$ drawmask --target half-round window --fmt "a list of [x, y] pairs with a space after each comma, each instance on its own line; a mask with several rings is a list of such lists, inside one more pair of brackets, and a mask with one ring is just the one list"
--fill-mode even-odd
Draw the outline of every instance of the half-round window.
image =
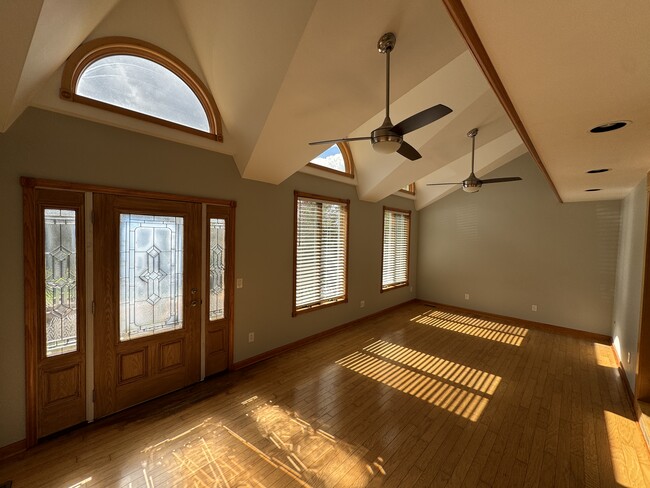
[[339, 143], [331, 146], [315, 158], [310, 161], [309, 165], [321, 169], [351, 177], [355, 176], [354, 175], [352, 157], [349, 148], [346, 143]]
[[163, 50], [143, 41], [127, 38], [105, 38], [91, 41], [79, 47], [69, 58], [64, 70], [60, 94], [63, 99], [79, 102], [210, 137], [222, 141], [221, 123], [218, 111], [209, 90], [193, 72], [179, 60]]

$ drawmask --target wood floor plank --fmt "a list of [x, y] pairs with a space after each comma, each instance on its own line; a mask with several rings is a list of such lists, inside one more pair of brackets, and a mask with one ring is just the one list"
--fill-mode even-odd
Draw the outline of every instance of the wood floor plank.
[[325, 339], [236, 372], [227, 373], [51, 439], [0, 464], [0, 481], [13, 480], [13, 487], [117, 486], [153, 488], [163, 486], [228, 486], [244, 485], [267, 488], [349, 486], [368, 487], [411, 487], [582, 486], [591, 487], [646, 486], [650, 483], [650, 455], [635, 421], [609, 346], [520, 326], [516, 321], [496, 321], [474, 313], [460, 314], [451, 310], [414, 303], [351, 327]]

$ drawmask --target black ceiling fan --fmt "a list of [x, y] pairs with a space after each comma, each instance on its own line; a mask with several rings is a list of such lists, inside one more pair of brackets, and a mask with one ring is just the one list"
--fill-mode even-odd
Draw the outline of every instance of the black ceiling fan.
[[430, 183], [426, 186], [451, 185], [462, 185], [464, 191], [469, 193], [478, 192], [482, 185], [485, 184], [498, 183], [523, 180], [521, 177], [508, 177], [484, 179], [482, 180], [476, 177], [474, 173], [475, 138], [478, 132], [478, 128], [474, 128], [467, 133], [467, 136], [472, 139], [471, 168], [471, 172], [468, 178], [467, 178], [461, 182], [455, 183]]
[[386, 54], [386, 101], [385, 118], [381, 126], [371, 132], [370, 136], [366, 137], [344, 138], [310, 142], [309, 145], [328, 144], [351, 141], [370, 140], [373, 148], [378, 152], [385, 154], [396, 152], [408, 159], [413, 161], [421, 158], [420, 153], [412, 146], [403, 140], [404, 135], [427, 125], [452, 112], [450, 108], [441, 104], [436, 105], [409, 117], [395, 125], [391, 121], [389, 115], [390, 69], [390, 54], [396, 44], [396, 36], [392, 33], [386, 33], [378, 40], [377, 47], [380, 53]]

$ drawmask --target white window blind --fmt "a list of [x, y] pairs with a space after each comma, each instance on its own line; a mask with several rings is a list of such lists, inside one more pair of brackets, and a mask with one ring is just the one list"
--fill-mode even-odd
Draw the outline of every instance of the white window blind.
[[382, 284], [382, 290], [404, 285], [408, 284], [409, 249], [410, 227], [410, 211], [403, 211], [384, 208], [383, 241]]
[[296, 192], [296, 216], [295, 291], [294, 312], [323, 305], [347, 300], [347, 253], [348, 201], [330, 200], [324, 197], [307, 196]]

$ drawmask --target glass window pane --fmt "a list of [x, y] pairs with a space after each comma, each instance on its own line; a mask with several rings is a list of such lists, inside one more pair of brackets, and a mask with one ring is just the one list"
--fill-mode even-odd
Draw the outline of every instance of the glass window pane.
[[383, 253], [382, 276], [382, 289], [388, 288], [408, 283], [409, 244], [410, 214], [385, 210], [384, 215]]
[[206, 113], [198, 98], [185, 82], [174, 73], [161, 65], [147, 59], [130, 55], [112, 55], [97, 60], [89, 65], [82, 73], [77, 84], [76, 93], [82, 96], [200, 130], [209, 133], [209, 125]]
[[309, 161], [313, 164], [331, 169], [342, 172], [346, 172], [345, 162], [342, 154], [338, 146], [334, 144], [316, 158]]
[[295, 299], [295, 308], [300, 309], [343, 300], [346, 294], [346, 253], [347, 231], [347, 204], [335, 203], [299, 198], [297, 202], [297, 229]]
[[182, 328], [183, 294], [183, 217], [120, 214], [120, 340], [124, 341], [154, 334], [175, 330]]
[[209, 320], [216, 320], [224, 318], [224, 287], [225, 265], [225, 239], [226, 223], [225, 219], [211, 218], [210, 223], [209, 276]]
[[45, 315], [46, 357], [77, 351], [77, 292], [76, 283], [77, 273], [76, 250], [76, 211], [72, 210], [50, 209], [45, 209], [44, 213], [45, 293]]

